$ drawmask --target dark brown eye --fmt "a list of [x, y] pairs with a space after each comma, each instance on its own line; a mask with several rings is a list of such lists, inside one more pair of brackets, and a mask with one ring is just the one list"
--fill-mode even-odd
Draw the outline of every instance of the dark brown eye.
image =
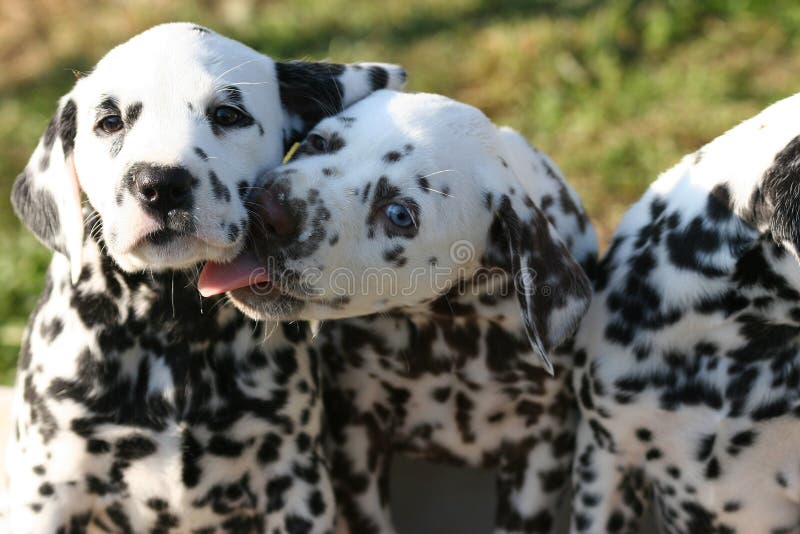
[[313, 153], [324, 153], [328, 151], [328, 143], [325, 138], [318, 134], [312, 133], [307, 138], [307, 143], [311, 148]]
[[233, 126], [242, 120], [243, 116], [242, 112], [235, 108], [230, 106], [219, 106], [214, 110], [213, 119], [215, 123], [221, 126]]
[[109, 134], [114, 133], [122, 129], [124, 125], [122, 118], [118, 115], [109, 115], [104, 117], [99, 121], [98, 126], [102, 131]]

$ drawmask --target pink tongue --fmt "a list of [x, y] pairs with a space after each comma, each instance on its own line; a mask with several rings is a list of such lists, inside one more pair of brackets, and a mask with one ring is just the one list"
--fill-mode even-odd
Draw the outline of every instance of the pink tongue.
[[198, 279], [198, 288], [202, 296], [208, 297], [243, 287], [270, 281], [263, 266], [259, 262], [256, 256], [251, 251], [246, 251], [229, 263], [223, 264], [207, 261]]

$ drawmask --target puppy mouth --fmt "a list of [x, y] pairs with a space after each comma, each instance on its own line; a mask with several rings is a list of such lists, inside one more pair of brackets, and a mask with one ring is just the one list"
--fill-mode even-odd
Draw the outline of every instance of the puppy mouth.
[[247, 250], [228, 263], [206, 262], [198, 280], [198, 288], [202, 296], [207, 297], [227, 293], [235, 306], [251, 318], [258, 320], [272, 319], [277, 320], [297, 319], [297, 311], [303, 308], [304, 301], [293, 296], [283, 288], [265, 269], [251, 250]]
[[198, 288], [201, 295], [207, 297], [243, 289], [250, 289], [253, 294], [266, 296], [276, 288], [273, 281], [259, 261], [254, 252], [248, 249], [228, 263], [221, 263], [209, 261], [205, 263], [198, 280]]
[[160, 246], [168, 244], [173, 241], [181, 238], [190, 237], [190, 234], [184, 231], [179, 231], [167, 228], [163, 228], [147, 234], [141, 239], [141, 242], [156, 246]]

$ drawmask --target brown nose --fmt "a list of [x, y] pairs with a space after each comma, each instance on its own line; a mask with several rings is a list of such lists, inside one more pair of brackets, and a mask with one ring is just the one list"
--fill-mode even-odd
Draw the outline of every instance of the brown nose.
[[282, 237], [287, 237], [294, 233], [296, 226], [296, 222], [288, 205], [289, 198], [286, 189], [278, 185], [272, 185], [259, 194], [256, 200], [257, 207], [256, 212], [258, 218], [255, 222], [256, 229], [262, 223], [264, 231]]

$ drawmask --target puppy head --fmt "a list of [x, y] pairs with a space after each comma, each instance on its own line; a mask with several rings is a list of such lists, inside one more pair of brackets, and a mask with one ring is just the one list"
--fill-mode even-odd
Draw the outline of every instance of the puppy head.
[[462, 288], [480, 286], [482, 291], [516, 291], [525, 328], [534, 347], [546, 361], [546, 352], [570, 332], [588, 304], [590, 289], [585, 275], [538, 208], [524, 192], [505, 160], [497, 130], [479, 110], [440, 96], [380, 91], [339, 115], [323, 120], [306, 138], [291, 162], [265, 175], [263, 190], [254, 198], [257, 208], [250, 227], [254, 251], [229, 265], [208, 264], [201, 278], [201, 289], [208, 293], [230, 290], [232, 299], [243, 311], [257, 318], [320, 319], [360, 315], [427, 304]]
[[[154, 27], [110, 51], [59, 103], [59, 107], [23, 173], [17, 179], [12, 199], [18, 214], [46, 245], [69, 256], [74, 274], [80, 271], [80, 253], [85, 232], [100, 234], [109, 253], [124, 270], [185, 268], [205, 259], [221, 261], [234, 257], [241, 249], [248, 215], [244, 204], [258, 175], [279, 163], [286, 144], [306, 131], [307, 125], [382, 86], [401, 86], [405, 76], [399, 67], [371, 64], [350, 66], [313, 63], [277, 63], [247, 47], [204, 28], [192, 24], [178, 23]], [[81, 192], [85, 193], [93, 215], [84, 221], [81, 210]]]

